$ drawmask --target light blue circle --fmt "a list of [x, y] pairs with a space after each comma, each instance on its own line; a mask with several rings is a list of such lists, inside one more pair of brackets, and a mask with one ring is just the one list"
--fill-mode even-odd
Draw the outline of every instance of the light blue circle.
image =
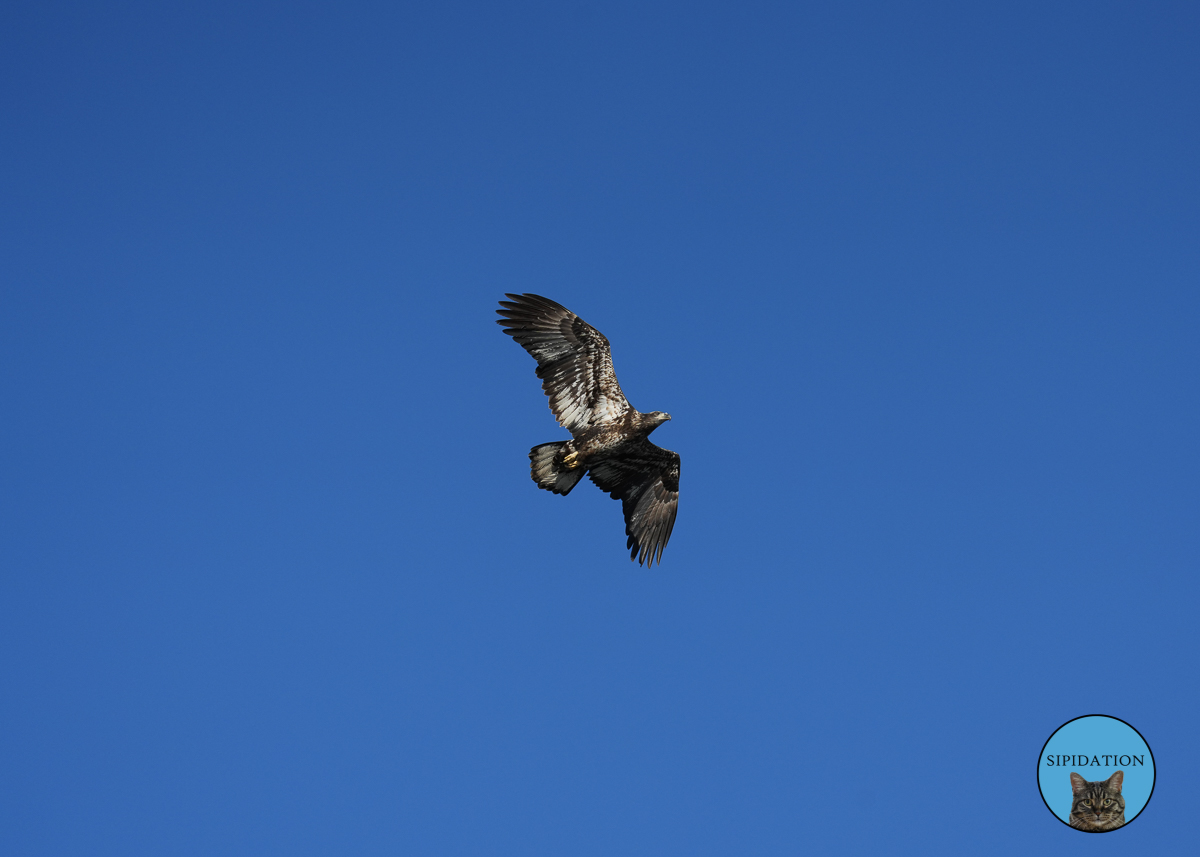
[[1055, 732], [1042, 750], [1038, 770], [1039, 787], [1047, 805], [1055, 815], [1065, 822], [1069, 821], [1073, 793], [1069, 775], [1073, 771], [1089, 781], [1107, 780], [1117, 769], [1123, 771], [1122, 795], [1126, 801], [1125, 816], [1127, 824], [1137, 816], [1148, 802], [1154, 786], [1155, 772], [1153, 757], [1146, 743], [1137, 731], [1119, 719], [1103, 715], [1089, 715], [1066, 723]]

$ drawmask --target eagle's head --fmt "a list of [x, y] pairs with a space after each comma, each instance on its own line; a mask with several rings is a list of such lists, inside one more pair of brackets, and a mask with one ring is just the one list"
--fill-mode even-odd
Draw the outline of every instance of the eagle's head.
[[671, 416], [668, 414], [660, 411], [656, 411], [645, 415], [647, 421], [650, 426], [651, 431], [667, 421], [671, 420]]

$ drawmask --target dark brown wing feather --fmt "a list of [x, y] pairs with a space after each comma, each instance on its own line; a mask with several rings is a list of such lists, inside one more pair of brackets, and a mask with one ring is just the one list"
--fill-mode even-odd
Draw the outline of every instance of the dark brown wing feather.
[[600, 332], [558, 303], [534, 294], [505, 294], [511, 300], [501, 301], [498, 324], [538, 361], [537, 376], [543, 380], [543, 389], [549, 398], [550, 407], [561, 425], [576, 435], [590, 427], [620, 418], [630, 407], [617, 381], [612, 363], [609, 342]]
[[637, 558], [639, 564], [661, 562], [662, 553], [670, 537], [677, 514], [680, 465], [680, 458], [677, 453], [658, 447], [644, 437], [624, 447], [620, 454], [590, 468], [589, 479], [615, 499], [622, 500], [631, 559]]

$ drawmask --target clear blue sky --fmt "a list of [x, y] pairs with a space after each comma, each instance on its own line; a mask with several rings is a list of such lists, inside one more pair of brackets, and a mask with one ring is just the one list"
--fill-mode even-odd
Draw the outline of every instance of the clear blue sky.
[[[6, 3], [0, 11], [0, 848], [12, 855], [423, 855], [1168, 854], [1194, 847], [1200, 744], [1195, 718], [1200, 487], [1200, 13], [1194, 3], [209, 3]], [[528, 447], [561, 437], [528, 358], [492, 321], [503, 291], [548, 294], [607, 334], [633, 405], [674, 415], [654, 440], [682, 454], [680, 516], [660, 570], [628, 561], [619, 506], [586, 483], [567, 499], [536, 490], [528, 475]], [[1099, 838], [1067, 830], [1042, 805], [1035, 772], [1041, 746], [1063, 721], [1095, 712], [1127, 719], [1152, 746], [1160, 775], [1153, 800], [1130, 828]]]

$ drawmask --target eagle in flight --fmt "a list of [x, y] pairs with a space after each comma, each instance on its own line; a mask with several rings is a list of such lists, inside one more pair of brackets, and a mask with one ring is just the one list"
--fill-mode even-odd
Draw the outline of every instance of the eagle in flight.
[[540, 488], [566, 496], [586, 473], [601, 490], [622, 501], [631, 558], [651, 566], [660, 559], [672, 531], [677, 513], [680, 455], [649, 442], [648, 435], [671, 417], [663, 412], [640, 413], [629, 404], [615, 377], [608, 339], [580, 317], [552, 300], [533, 294], [505, 294], [510, 300], [500, 301], [498, 324], [538, 361], [536, 371], [558, 422], [572, 433], [572, 439], [541, 444], [530, 449], [531, 476]]

